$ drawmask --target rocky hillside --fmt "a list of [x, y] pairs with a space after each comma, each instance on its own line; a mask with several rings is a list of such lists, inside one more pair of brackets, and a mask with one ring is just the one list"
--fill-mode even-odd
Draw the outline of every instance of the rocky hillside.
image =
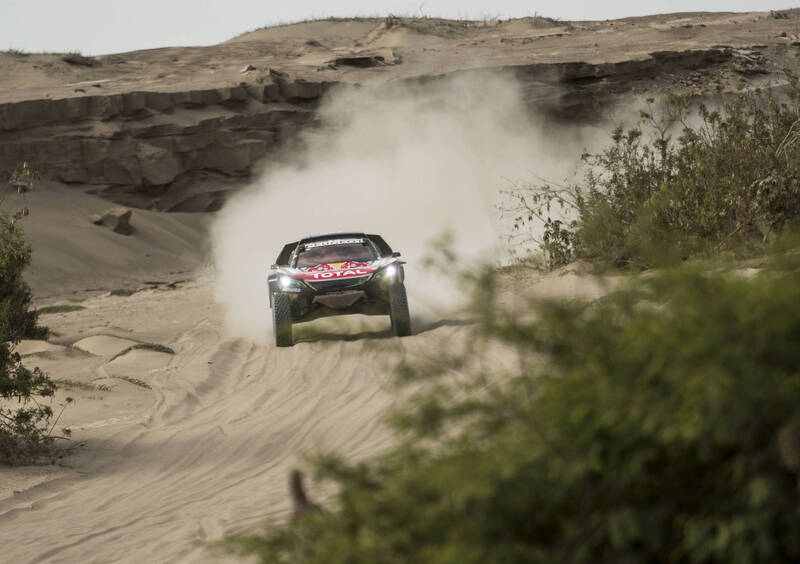
[[317, 107], [325, 92], [339, 84], [380, 86], [395, 81], [425, 81], [462, 72], [501, 72], [514, 74], [524, 86], [527, 103], [553, 120], [591, 121], [603, 118], [609, 108], [626, 96], [680, 90], [706, 96], [741, 86], [780, 85], [783, 70], [800, 68], [800, 10], [776, 13], [709, 13], [675, 14], [601, 22], [563, 22], [540, 18], [478, 22], [394, 18], [316, 21], [253, 31], [217, 46], [147, 50], [93, 58], [80, 55], [0, 53], [0, 177], [7, 177], [25, 160], [47, 177], [125, 204], [171, 211], [217, 210], [228, 192], [244, 185], [254, 170], [292, 150], [298, 131], [315, 126]]

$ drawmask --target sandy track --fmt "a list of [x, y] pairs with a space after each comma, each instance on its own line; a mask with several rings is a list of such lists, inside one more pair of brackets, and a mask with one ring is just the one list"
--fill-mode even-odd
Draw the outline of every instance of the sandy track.
[[167, 344], [177, 352], [164, 367], [142, 355], [139, 378], [152, 387], [148, 390], [116, 378], [110, 358], [72, 351], [28, 357], [56, 377], [92, 382], [115, 382], [110, 391], [67, 389], [58, 394], [76, 397], [76, 404], [68, 408], [62, 420], [73, 428], [76, 440], [86, 442], [57, 479], [0, 499], [0, 528], [4, 544], [2, 559], [11, 562], [203, 562], [213, 558], [204, 545], [227, 532], [255, 527], [266, 518], [284, 516], [290, 507], [285, 483], [288, 471], [305, 454], [330, 448], [354, 457], [367, 455], [387, 446], [392, 438], [380, 421], [393, 400], [386, 387], [399, 360], [437, 335], [450, 337], [464, 328], [444, 325], [401, 341], [386, 334], [386, 319], [374, 318], [366, 329], [322, 328], [289, 350], [224, 336], [221, 311], [213, 302], [208, 282], [200, 281], [175, 290], [148, 290], [129, 297], [90, 298], [84, 311], [47, 316], [44, 321], [61, 334], [57, 341], [65, 345], [94, 333]]
[[[24, 228], [36, 251], [28, 276], [42, 303], [80, 303], [86, 309], [43, 316], [42, 321], [56, 333], [49, 344], [27, 343], [20, 349], [27, 365], [40, 367], [61, 383], [53, 405], [57, 413], [68, 396], [75, 399], [58, 422], [73, 429], [73, 444], [82, 444], [64, 467], [0, 468], [0, 563], [202, 562], [219, 561], [205, 546], [229, 532], [255, 529], [266, 519], [282, 519], [290, 509], [286, 475], [309, 453], [333, 450], [351, 458], [365, 457], [389, 446], [394, 438], [381, 421], [398, 396], [389, 389], [399, 362], [456, 347], [470, 328], [461, 321], [442, 321], [418, 328], [416, 335], [399, 340], [388, 333], [388, 318], [353, 319], [349, 324], [314, 322], [296, 331], [298, 343], [289, 350], [227, 336], [222, 308], [214, 302], [211, 281], [202, 276], [185, 283], [186, 270], [203, 272], [206, 218], [135, 211], [136, 233], [128, 239], [88, 223], [85, 214], [104, 209], [106, 202], [59, 185], [47, 185], [11, 205], [32, 208]], [[499, 285], [503, 306], [515, 310], [514, 297], [522, 286], [541, 296], [596, 295], [604, 289], [577, 272], [567, 270], [544, 277], [509, 274]], [[132, 343], [156, 343], [173, 348], [174, 355], [139, 349], [113, 358]], [[108, 289], [141, 288], [129, 297], [107, 295]], [[319, 500], [332, 492], [312, 483], [311, 494]], [[252, 304], [268, 316], [266, 305]]]

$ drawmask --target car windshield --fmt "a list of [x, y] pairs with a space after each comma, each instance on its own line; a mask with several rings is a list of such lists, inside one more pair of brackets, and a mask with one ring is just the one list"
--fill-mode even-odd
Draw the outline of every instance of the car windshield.
[[328, 241], [309, 243], [298, 253], [296, 265], [297, 268], [305, 268], [323, 264], [353, 261], [372, 261], [377, 258], [373, 249], [365, 240], [348, 240], [346, 241]]

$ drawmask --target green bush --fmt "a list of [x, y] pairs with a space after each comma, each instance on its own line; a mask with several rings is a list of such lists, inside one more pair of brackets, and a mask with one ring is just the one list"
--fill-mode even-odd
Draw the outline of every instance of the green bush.
[[22, 277], [22, 272], [30, 261], [31, 249], [25, 242], [18, 221], [25, 213], [20, 212], [12, 216], [0, 212], [0, 399], [17, 401], [0, 404], [0, 464], [14, 464], [33, 461], [51, 452], [53, 438], [48, 429], [48, 423], [53, 414], [51, 407], [35, 402], [35, 397], [52, 397], [57, 386], [39, 369], [30, 370], [22, 365], [20, 356], [13, 351], [15, 346], [21, 339], [38, 339], [47, 337], [47, 329], [37, 325], [38, 314], [30, 308], [32, 298], [30, 288]]
[[0, 212], [0, 342], [17, 342], [22, 339], [37, 339], [46, 338], [48, 333], [47, 329], [38, 325], [38, 313], [30, 309], [32, 298], [31, 290], [22, 275], [24, 268], [30, 263], [31, 248], [26, 244], [18, 220], [25, 214], [21, 213], [11, 216]]
[[[792, 254], [773, 258], [756, 276], [695, 267], [654, 273], [594, 303], [571, 301], [531, 302], [535, 317], [492, 314], [492, 293], [479, 293], [480, 326], [470, 356], [455, 355], [424, 366], [406, 366], [400, 373], [423, 388], [414, 401], [391, 420], [408, 440], [371, 461], [352, 465], [335, 456], [321, 456], [315, 461], [318, 477], [335, 480], [338, 492], [325, 511], [308, 513], [262, 534], [230, 536], [222, 545], [232, 552], [257, 556], [261, 562], [350, 563], [554, 563], [760, 563], [800, 561], [798, 478], [800, 449], [800, 263]], [[483, 373], [480, 355], [483, 339], [498, 341], [518, 352], [521, 368], [503, 378]]]
[[795, 75], [787, 74], [788, 86], [779, 92], [757, 90], [729, 96], [715, 111], [702, 104], [693, 109], [687, 96], [668, 95], [660, 110], [642, 111], [638, 125], [630, 129], [616, 128], [611, 135], [611, 144], [600, 153], [583, 155], [587, 170], [583, 183], [554, 188], [550, 185], [514, 187], [504, 211], [513, 218], [515, 231], [525, 233], [540, 222], [545, 223], [541, 246], [550, 257], [550, 266], [558, 266], [579, 257], [617, 266], [643, 268], [673, 263], [690, 257], [729, 253], [741, 256], [762, 252], [769, 237], [800, 218], [800, 86]]

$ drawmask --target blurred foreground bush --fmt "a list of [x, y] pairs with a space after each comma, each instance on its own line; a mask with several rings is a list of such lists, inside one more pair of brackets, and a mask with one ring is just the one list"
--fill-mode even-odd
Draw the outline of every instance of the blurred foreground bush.
[[[37, 325], [38, 314], [30, 308], [32, 298], [30, 289], [22, 276], [23, 270], [30, 263], [31, 249], [25, 242], [18, 220], [27, 212], [23, 210], [13, 215], [0, 212], [0, 464], [17, 464], [35, 461], [51, 453], [53, 438], [48, 429], [48, 423], [53, 413], [51, 407], [37, 402], [36, 397], [52, 397], [56, 387], [49, 377], [38, 369], [30, 370], [23, 366], [19, 355], [14, 352], [15, 345], [22, 339], [39, 339], [47, 337], [48, 330]], [[15, 175], [11, 180], [32, 183], [33, 174], [26, 164], [23, 168], [24, 175]]]
[[311, 512], [261, 534], [229, 537], [222, 545], [230, 551], [258, 556], [262, 562], [371, 563], [758, 563], [800, 561], [800, 502], [797, 473], [800, 457], [800, 259], [788, 253], [769, 260], [757, 274], [694, 268], [655, 272], [594, 303], [560, 301], [531, 303], [536, 318], [493, 315], [490, 277], [479, 295], [479, 341], [493, 340], [515, 348], [521, 359], [519, 370], [498, 379], [462, 357], [404, 369], [405, 380], [425, 383], [420, 395], [391, 420], [407, 441], [367, 463], [352, 465], [334, 456], [320, 456], [315, 463], [319, 477], [332, 479], [340, 489], [325, 511]]
[[762, 253], [770, 236], [800, 219], [800, 85], [796, 76], [786, 73], [787, 85], [781, 90], [755, 90], [724, 97], [716, 109], [701, 105], [693, 108], [689, 96], [667, 95], [659, 108], [641, 111], [638, 125], [627, 130], [617, 127], [611, 134], [611, 144], [599, 153], [582, 155], [587, 170], [583, 182], [560, 187], [548, 184], [516, 187], [508, 192], [503, 215], [512, 218], [515, 235], [531, 239], [532, 229], [544, 224], [543, 237], [535, 240], [546, 257], [547, 267], [558, 267], [578, 258], [638, 269], [672, 264], [690, 257], [712, 256], [721, 252], [743, 257]]

